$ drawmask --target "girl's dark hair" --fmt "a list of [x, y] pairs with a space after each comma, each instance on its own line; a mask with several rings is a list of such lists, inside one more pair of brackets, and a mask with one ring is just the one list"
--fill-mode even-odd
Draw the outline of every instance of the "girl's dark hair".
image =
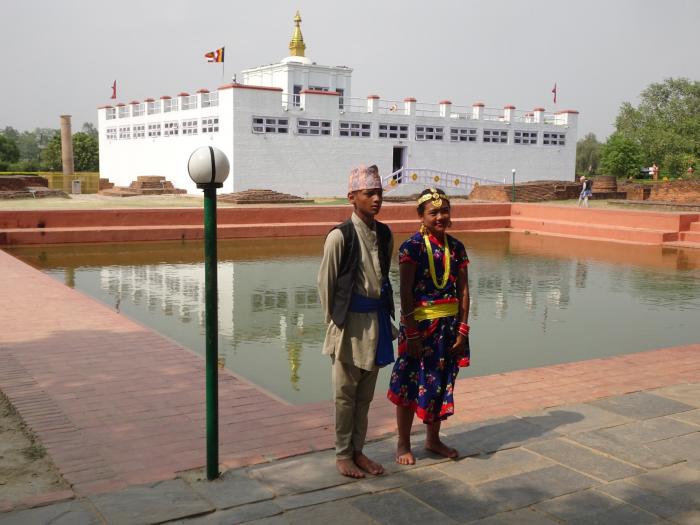
[[[446, 193], [441, 189], [436, 187], [437, 188], [427, 188], [420, 193], [419, 198], [426, 195], [433, 193], [433, 189], [439, 193], [444, 194]], [[428, 201], [426, 201], [417, 206], [418, 215], [422, 216], [424, 211], [425, 206]], [[445, 201], [449, 204], [449, 199], [446, 195], [442, 200]]]

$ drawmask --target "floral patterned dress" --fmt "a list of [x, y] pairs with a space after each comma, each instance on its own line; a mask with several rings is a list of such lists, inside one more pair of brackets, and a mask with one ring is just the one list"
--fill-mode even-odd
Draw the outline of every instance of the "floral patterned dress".
[[[424, 423], [431, 423], [445, 419], [454, 413], [453, 389], [459, 368], [469, 366], [469, 349], [468, 340], [465, 355], [451, 356], [450, 350], [457, 337], [458, 316], [417, 321], [426, 348], [430, 349], [419, 359], [408, 356], [405, 327], [401, 323], [398, 346], [398, 358], [393, 368], [387, 397], [396, 405], [411, 408]], [[416, 264], [415, 282], [413, 286], [414, 306], [429, 306], [447, 303], [458, 303], [457, 278], [460, 269], [464, 268], [469, 262], [464, 245], [453, 237], [446, 235], [450, 253], [450, 274], [446, 285], [441, 289], [436, 287], [431, 276], [427, 249], [423, 236], [418, 232], [402, 244], [399, 251], [399, 264]], [[430, 234], [429, 239], [433, 254], [437, 283], [443, 282], [445, 263], [444, 258], [445, 252], [443, 244]]]

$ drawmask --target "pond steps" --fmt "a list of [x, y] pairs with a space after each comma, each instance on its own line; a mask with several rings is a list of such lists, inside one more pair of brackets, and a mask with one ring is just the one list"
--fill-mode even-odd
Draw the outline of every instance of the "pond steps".
[[[697, 248], [700, 243], [700, 213], [674, 213], [638, 210], [589, 209], [543, 204], [511, 203], [453, 203], [452, 231], [516, 231], [537, 234], [651, 245], [668, 245], [681, 242], [683, 247]], [[54, 210], [0, 211], [0, 245], [157, 241], [161, 240], [194, 240], [203, 238], [203, 218], [201, 209], [185, 208], [164, 209]], [[223, 208], [218, 209], [219, 238], [288, 237], [323, 236], [335, 225], [348, 218], [349, 206], [305, 206], [279, 206]], [[414, 204], [385, 203], [379, 218], [391, 227], [398, 239], [416, 231], [419, 223]]]

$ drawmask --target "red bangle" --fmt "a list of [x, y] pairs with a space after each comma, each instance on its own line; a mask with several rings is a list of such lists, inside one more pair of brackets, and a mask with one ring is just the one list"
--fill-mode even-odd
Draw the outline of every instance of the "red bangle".
[[458, 333], [464, 336], [468, 336], [470, 331], [470, 326], [466, 323], [459, 323], [458, 326]]

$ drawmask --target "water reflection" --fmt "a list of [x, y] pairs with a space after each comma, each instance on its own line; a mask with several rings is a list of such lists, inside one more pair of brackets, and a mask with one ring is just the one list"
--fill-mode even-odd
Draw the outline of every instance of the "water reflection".
[[[700, 338], [695, 326], [700, 303], [700, 254], [689, 251], [671, 251], [657, 247], [636, 247], [514, 234], [459, 235], [470, 253], [471, 324], [474, 364], [468, 373], [481, 374], [693, 342]], [[328, 359], [320, 354], [325, 329], [315, 284], [323, 239], [271, 240], [221, 242], [219, 248], [219, 364], [277, 395], [297, 403], [329, 398], [330, 386]], [[204, 274], [201, 243], [160, 243], [151, 245], [20, 248], [10, 251], [62, 280], [198, 352], [204, 352]], [[398, 293], [398, 273], [395, 267], [391, 276]]]

